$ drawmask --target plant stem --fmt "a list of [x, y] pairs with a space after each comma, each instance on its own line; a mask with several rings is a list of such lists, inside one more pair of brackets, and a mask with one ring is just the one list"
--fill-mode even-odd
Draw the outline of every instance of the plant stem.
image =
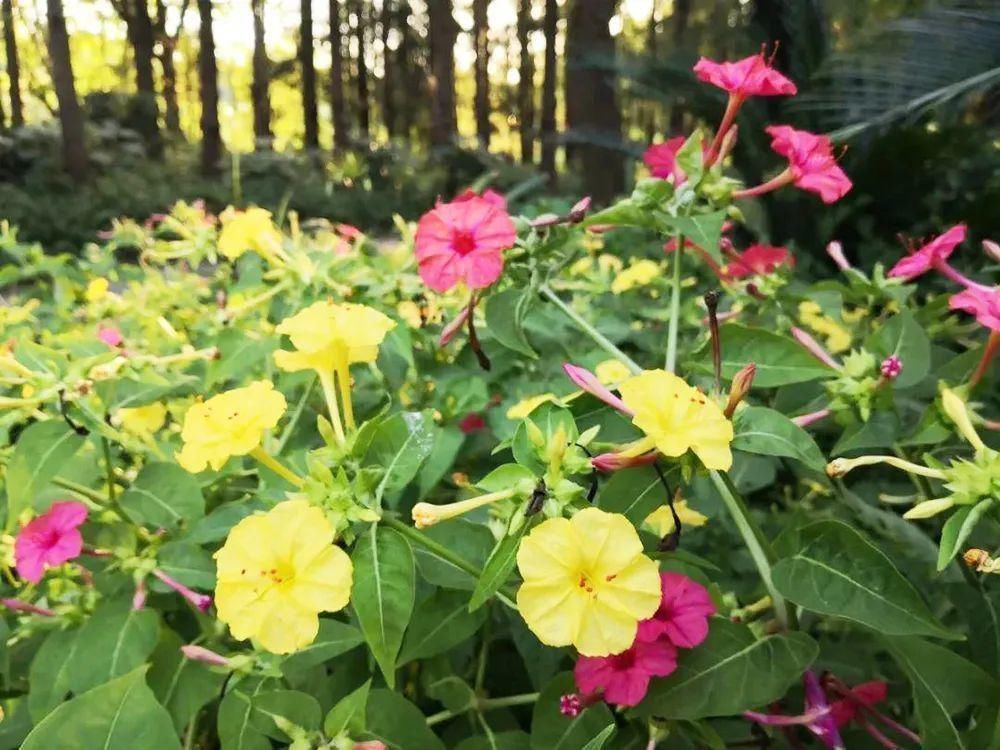
[[116, 496], [114, 476], [114, 469], [111, 455], [110, 444], [107, 438], [102, 437], [101, 441], [106, 467], [106, 473], [109, 501], [113, 506], [116, 502]]
[[684, 234], [678, 234], [676, 238], [677, 242], [677, 248], [674, 253], [671, 283], [670, 317], [669, 317], [665, 363], [665, 369], [669, 372], [676, 372], [677, 344], [680, 312], [681, 280], [682, 259], [684, 248]]
[[766, 538], [751, 517], [748, 509], [726, 475], [712, 469], [710, 476], [734, 522], [752, 558], [767, 591], [774, 605], [775, 614], [784, 629], [796, 628], [796, 619], [793, 607], [774, 588], [771, 572], [774, 555]]
[[481, 712], [502, 708], [533, 704], [539, 699], [540, 693], [521, 694], [492, 699], [481, 699], [463, 711], [457, 711], [445, 710], [427, 717], [426, 722], [428, 726], [433, 726], [465, 713], [470, 710]]
[[346, 443], [346, 439], [338, 407], [338, 401], [334, 379], [332, 373], [323, 372], [319, 372], [319, 377], [327, 404], [328, 409], [331, 418], [331, 422], [338, 440], [342, 444]]
[[67, 479], [58, 476], [51, 479], [51, 483], [69, 491], [79, 496], [91, 510], [101, 510], [107, 502], [107, 497], [94, 490]]
[[595, 328], [558, 297], [547, 284], [543, 284], [539, 293], [557, 307], [600, 347], [624, 364], [634, 374], [642, 373], [642, 368]]
[[249, 453], [250, 456], [269, 469], [297, 487], [302, 487], [305, 481], [297, 474], [285, 466], [259, 446]]
[[[423, 547], [431, 553], [472, 576], [478, 580], [482, 573], [476, 566], [456, 555], [447, 548], [394, 517], [384, 516], [380, 519], [382, 524], [399, 532], [410, 541]], [[517, 612], [517, 605], [504, 593], [499, 591], [495, 594], [501, 602]]]

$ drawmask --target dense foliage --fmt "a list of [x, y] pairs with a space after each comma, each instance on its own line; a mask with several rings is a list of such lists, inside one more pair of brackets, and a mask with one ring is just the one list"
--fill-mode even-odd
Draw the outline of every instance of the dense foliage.
[[[949, 257], [974, 256], [963, 224], [908, 247], [891, 267], [850, 263], [838, 244], [828, 246], [829, 277], [807, 283], [787, 248], [741, 243], [741, 226], [761, 194], [799, 189], [833, 205], [852, 189], [828, 138], [778, 124], [768, 128], [775, 177], [746, 187], [729, 172], [737, 112], [749, 96], [791, 96], [795, 85], [756, 55], [734, 63], [699, 62], [695, 73], [729, 98], [720, 127], [651, 146], [644, 157], [650, 173], [629, 196], [596, 213], [586, 200], [514, 217], [498, 191], [469, 189], [429, 209], [415, 225], [399, 219], [394, 240], [372, 240], [354, 226], [249, 206], [214, 213], [193, 201], [142, 222], [121, 219], [80, 257], [46, 254], [4, 225], [0, 428], [4, 429], [3, 646], [1, 747], [262, 750], [268, 748], [550, 748], [897, 747], [968, 750], [998, 746], [1000, 660], [995, 549], [1000, 493], [995, 353], [1000, 343], [1000, 292], [989, 283], [1000, 249], [987, 241], [974, 279], [955, 269]], [[920, 292], [932, 274], [949, 287], [943, 296]]]

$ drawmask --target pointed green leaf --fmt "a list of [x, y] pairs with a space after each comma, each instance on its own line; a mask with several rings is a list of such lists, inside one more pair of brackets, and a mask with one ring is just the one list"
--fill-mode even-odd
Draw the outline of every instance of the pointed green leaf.
[[495, 339], [504, 346], [516, 352], [532, 358], [538, 358], [537, 354], [528, 342], [524, 329], [524, 323], [534, 295], [524, 289], [515, 287], [499, 293], [493, 294], [488, 297], [485, 308], [485, 315], [487, 326]]
[[575, 717], [564, 716], [559, 709], [559, 702], [562, 695], [575, 692], [576, 688], [572, 674], [563, 672], [550, 682], [541, 693], [534, 707], [531, 725], [531, 750], [577, 750], [605, 731], [608, 726], [614, 726], [614, 719], [606, 704], [599, 702], [587, 707]]
[[999, 501], [995, 498], [987, 498], [972, 506], [965, 506], [960, 508], [948, 519], [942, 530], [937, 567], [938, 571], [943, 571], [954, 557], [958, 554], [968, 538], [984, 515], [997, 506]]
[[790, 458], [798, 460], [808, 467], [817, 471], [823, 471], [826, 464], [825, 458], [813, 439], [808, 433], [783, 414], [779, 412], [765, 407], [747, 406], [737, 411], [734, 417], [734, 437], [732, 443], [732, 448], [752, 453]]
[[283, 674], [290, 675], [295, 672], [305, 670], [334, 658], [364, 643], [364, 637], [360, 631], [352, 625], [328, 618], [321, 618], [317, 636], [311, 644], [285, 657], [282, 661], [280, 667]]
[[329, 712], [325, 718], [323, 726], [324, 735], [333, 739], [343, 732], [347, 732], [356, 735], [365, 730], [366, 707], [371, 684], [371, 678], [361, 686], [340, 700]]
[[204, 516], [204, 500], [200, 486], [194, 476], [176, 464], [153, 462], [145, 465], [129, 488], [121, 497], [120, 502], [125, 511], [136, 521], [153, 527], [174, 531], [189, 526], [191, 522]]
[[20, 434], [7, 466], [5, 481], [7, 501], [5, 528], [8, 532], [14, 528], [20, 514], [31, 507], [39, 491], [49, 484], [63, 466], [83, 445], [85, 439], [61, 420], [54, 419], [31, 424]]
[[79, 631], [80, 645], [74, 652], [69, 666], [71, 686], [74, 692], [80, 693], [133, 670], [146, 661], [158, 643], [160, 626], [158, 613], [152, 609], [133, 610], [129, 602], [110, 602], [99, 607]]
[[428, 658], [448, 651], [472, 636], [485, 620], [487, 610], [481, 609], [469, 612], [469, 593], [461, 591], [440, 589], [417, 605], [409, 628], [406, 633], [398, 663], [402, 665], [414, 660]]
[[148, 683], [158, 701], [167, 709], [178, 732], [182, 731], [201, 708], [216, 698], [226, 677], [225, 673], [213, 671], [205, 664], [186, 658], [180, 649], [184, 642], [174, 631], [164, 628], [158, 645], [151, 658], [152, 662], [148, 677]]
[[506, 536], [498, 542], [486, 562], [469, 602], [469, 610], [474, 611], [478, 609], [506, 584], [516, 564], [516, 558], [521, 539], [532, 524], [530, 520], [520, 527], [515, 533]]

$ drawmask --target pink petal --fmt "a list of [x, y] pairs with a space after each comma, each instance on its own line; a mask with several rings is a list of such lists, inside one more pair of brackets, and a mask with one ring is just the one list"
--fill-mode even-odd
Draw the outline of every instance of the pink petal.
[[55, 528], [62, 529], [74, 529], [81, 525], [86, 520], [88, 513], [87, 507], [83, 503], [76, 501], [62, 501], [53, 503], [43, 517], [48, 519]]
[[630, 416], [634, 416], [634, 412], [618, 397], [599, 380], [596, 375], [584, 368], [568, 363], [564, 363], [563, 368], [567, 375], [578, 387], [619, 411]]

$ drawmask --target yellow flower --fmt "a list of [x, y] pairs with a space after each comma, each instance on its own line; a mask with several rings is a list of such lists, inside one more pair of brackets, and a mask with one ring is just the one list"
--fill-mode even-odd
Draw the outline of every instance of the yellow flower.
[[109, 281], [105, 278], [94, 278], [88, 284], [84, 294], [86, 301], [91, 303], [100, 301], [107, 295], [109, 288]]
[[598, 267], [602, 273], [617, 272], [623, 268], [623, 263], [620, 258], [611, 254], [603, 253], [597, 257]]
[[[666, 536], [674, 531], [675, 526], [669, 505], [665, 504], [647, 516], [642, 524], [661, 538]], [[674, 508], [683, 527], [700, 527], [707, 523], [709, 518], [690, 507], [685, 499], [674, 501]]]
[[209, 466], [218, 471], [231, 456], [247, 455], [259, 447], [264, 432], [274, 427], [286, 409], [286, 401], [283, 395], [273, 389], [273, 384], [267, 381], [256, 381], [248, 386], [227, 391], [191, 407], [186, 414], [182, 432], [183, 448], [177, 456], [178, 463], [189, 472], [196, 473]]
[[281, 246], [282, 237], [272, 220], [271, 213], [265, 209], [253, 207], [243, 211], [238, 211], [229, 206], [220, 216], [223, 226], [218, 238], [218, 248], [220, 253], [231, 260], [236, 260], [248, 250], [255, 252], [265, 258], [272, 259]]
[[586, 256], [579, 259], [569, 266], [568, 273], [572, 276], [576, 276], [589, 275], [593, 270], [593, 260], [590, 256]]
[[662, 274], [660, 264], [648, 259], [643, 259], [633, 263], [626, 269], [616, 275], [611, 284], [612, 293], [619, 294], [639, 286], [644, 286], [649, 284]]
[[406, 300], [399, 302], [396, 309], [397, 314], [408, 326], [414, 329], [418, 329], [422, 327], [423, 323], [420, 312], [420, 306], [416, 303], [410, 300]]
[[117, 418], [123, 428], [128, 432], [138, 435], [155, 433], [164, 425], [167, 411], [165, 405], [159, 401], [144, 406], [129, 408], [122, 408], [117, 411]]
[[353, 566], [346, 552], [334, 544], [334, 530], [322, 510], [301, 500], [281, 502], [268, 512], [249, 516], [232, 528], [223, 547], [214, 556], [217, 562], [217, 584], [214, 597], [219, 619], [228, 624], [233, 637], [239, 640], [255, 638], [263, 649], [273, 653], [286, 654], [310, 645], [318, 633], [318, 612], [340, 610], [348, 604], [352, 585]]
[[621, 454], [625, 457], [634, 457], [655, 448], [667, 457], [678, 457], [691, 449], [707, 468], [726, 471], [733, 465], [730, 445], [734, 434], [731, 422], [727, 420], [718, 405], [674, 374], [661, 370], [649, 370], [632, 377], [618, 385], [622, 400], [634, 413], [632, 423], [646, 434], [646, 438], [638, 440]]
[[286, 319], [277, 326], [276, 332], [290, 336], [296, 351], [279, 351], [275, 353], [275, 362], [282, 369], [289, 371], [312, 369], [322, 372], [331, 372], [337, 368], [356, 362], [373, 362], [377, 357], [379, 347], [387, 333], [397, 326], [395, 322], [377, 310], [360, 304], [319, 301]]
[[509, 408], [506, 413], [506, 418], [514, 420], [523, 419], [530, 415], [535, 409], [545, 403], [560, 403], [560, 399], [554, 394], [550, 392], [525, 398], [520, 401]]
[[632, 374], [627, 366], [617, 359], [608, 359], [598, 364], [595, 369], [595, 373], [599, 381], [606, 385], [613, 385], [628, 379]]
[[831, 353], [835, 354], [843, 352], [850, 348], [852, 341], [851, 333], [831, 317], [823, 314], [820, 305], [812, 300], [807, 300], [800, 303], [798, 309], [799, 315], [803, 323], [817, 334], [824, 337], [827, 350]]
[[524, 581], [517, 594], [518, 608], [527, 625], [544, 644], [556, 647], [572, 645], [584, 656], [603, 656], [620, 653], [632, 646], [639, 621], [652, 617], [661, 601], [660, 575], [656, 563], [642, 554], [642, 545], [635, 529], [624, 516], [588, 507], [571, 518], [551, 518], [532, 530], [522, 542], [517, 555], [518, 567]]

